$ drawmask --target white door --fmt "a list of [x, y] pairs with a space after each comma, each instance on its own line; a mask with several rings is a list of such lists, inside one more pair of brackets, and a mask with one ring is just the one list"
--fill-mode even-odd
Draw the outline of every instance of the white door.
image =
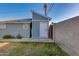
[[48, 38], [48, 23], [46, 22], [40, 22], [40, 38]]

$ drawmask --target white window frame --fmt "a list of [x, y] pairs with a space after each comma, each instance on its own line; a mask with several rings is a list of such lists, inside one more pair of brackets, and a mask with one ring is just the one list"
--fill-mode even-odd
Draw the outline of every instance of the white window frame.
[[30, 30], [28, 28], [28, 24], [23, 24], [23, 29], [26, 30]]
[[2, 23], [0, 23], [0, 29], [6, 29], [6, 24]]

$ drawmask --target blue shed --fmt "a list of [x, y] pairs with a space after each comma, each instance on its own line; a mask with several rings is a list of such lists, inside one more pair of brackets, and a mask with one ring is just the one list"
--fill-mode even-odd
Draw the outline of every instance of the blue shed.
[[32, 14], [32, 38], [48, 38], [48, 32], [49, 26], [49, 22], [51, 18], [40, 14], [33, 11]]

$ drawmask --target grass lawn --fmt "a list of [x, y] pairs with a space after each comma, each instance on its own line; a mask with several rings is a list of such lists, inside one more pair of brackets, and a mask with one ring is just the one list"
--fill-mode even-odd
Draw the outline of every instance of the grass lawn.
[[28, 42], [30, 43], [24, 42], [12, 42], [7, 45], [3, 47], [0, 47], [0, 55], [14, 56], [56, 56], [54, 55], [59, 56], [68, 56], [68, 54], [63, 51], [61, 51], [63, 50], [56, 45], [57, 44], [51, 43], [36, 43]]

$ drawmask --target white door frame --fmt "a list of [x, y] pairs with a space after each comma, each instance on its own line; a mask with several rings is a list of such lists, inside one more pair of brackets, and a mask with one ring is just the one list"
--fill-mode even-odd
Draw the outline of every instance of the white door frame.
[[48, 22], [40, 22], [40, 38], [48, 38]]

